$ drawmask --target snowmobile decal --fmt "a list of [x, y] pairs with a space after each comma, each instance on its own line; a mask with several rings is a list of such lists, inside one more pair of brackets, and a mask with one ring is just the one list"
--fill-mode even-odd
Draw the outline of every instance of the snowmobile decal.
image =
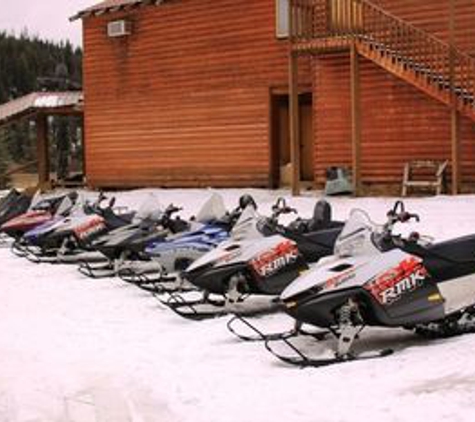
[[357, 268], [352, 268], [352, 269], [329, 279], [325, 282], [325, 288], [328, 289], [336, 288], [352, 280], [356, 277], [356, 272]]
[[105, 229], [105, 222], [103, 218], [99, 216], [95, 216], [83, 223], [74, 229], [75, 234], [79, 239], [84, 240], [89, 237]]
[[285, 240], [277, 245], [272, 249], [261, 254], [250, 262], [250, 264], [254, 271], [261, 277], [266, 278], [276, 273], [284, 267], [297, 261], [299, 253], [297, 246], [293, 241]]
[[422, 286], [429, 275], [421, 260], [415, 257], [411, 257], [402, 261], [395, 267], [385, 272], [364, 286], [382, 305], [390, 305], [396, 302], [405, 294], [413, 291]]

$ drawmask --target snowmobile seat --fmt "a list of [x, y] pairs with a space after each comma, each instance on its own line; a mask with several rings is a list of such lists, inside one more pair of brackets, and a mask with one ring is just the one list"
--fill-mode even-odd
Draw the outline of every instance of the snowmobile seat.
[[119, 228], [132, 223], [133, 218], [136, 213], [132, 212], [125, 214], [119, 214], [121, 215], [116, 214], [112, 208], [105, 208], [101, 213], [110, 228], [113, 229]]
[[287, 233], [286, 236], [296, 242], [299, 250], [307, 262], [315, 262], [324, 256], [332, 255], [336, 240], [340, 234], [342, 229], [342, 224], [341, 226], [324, 229], [307, 233]]
[[475, 235], [470, 235], [433, 244], [426, 247], [420, 245], [414, 242], [409, 242], [404, 249], [405, 251], [416, 255], [423, 258], [424, 264], [430, 274], [439, 281], [443, 281], [449, 279], [473, 273], [475, 273]]
[[288, 230], [303, 234], [304, 233], [309, 233], [318, 231], [328, 229], [339, 227], [343, 225], [343, 223], [336, 222], [332, 221], [332, 212], [330, 204], [324, 200], [319, 200], [316, 204], [314, 208], [313, 216], [309, 219], [298, 219], [289, 225]]

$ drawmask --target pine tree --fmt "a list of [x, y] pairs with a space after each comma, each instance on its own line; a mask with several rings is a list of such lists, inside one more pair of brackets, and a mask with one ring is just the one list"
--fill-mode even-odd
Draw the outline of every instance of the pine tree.
[[[81, 87], [82, 75], [82, 49], [72, 47], [71, 42], [63, 42], [57, 43], [43, 40], [30, 34], [25, 28], [19, 36], [0, 31], [0, 104], [29, 93], [36, 90], [61, 90]], [[2, 134], [8, 133], [0, 147], [0, 175], [2, 175], [9, 162], [19, 164], [31, 161], [35, 155], [33, 133], [29, 122], [25, 121], [11, 125]], [[64, 169], [69, 146], [64, 139], [68, 139], [76, 132], [72, 127], [64, 129], [56, 126], [55, 122], [61, 119], [54, 119], [52, 125], [51, 144], [57, 146], [58, 151], [62, 151], [57, 160], [52, 160], [52, 165], [58, 164], [58, 168]]]

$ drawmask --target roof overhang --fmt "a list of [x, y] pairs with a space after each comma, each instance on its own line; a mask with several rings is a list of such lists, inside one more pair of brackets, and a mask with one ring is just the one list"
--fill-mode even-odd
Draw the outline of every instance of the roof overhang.
[[52, 115], [59, 114], [81, 114], [83, 111], [83, 93], [80, 91], [67, 91], [63, 92], [34, 92], [1, 105], [0, 106], [0, 127], [15, 121], [41, 113]]
[[73, 21], [93, 16], [99, 16], [108, 13], [112, 13], [121, 11], [125, 11], [148, 5], [158, 5], [164, 2], [166, 0], [106, 0], [102, 2], [79, 12], [68, 20]]

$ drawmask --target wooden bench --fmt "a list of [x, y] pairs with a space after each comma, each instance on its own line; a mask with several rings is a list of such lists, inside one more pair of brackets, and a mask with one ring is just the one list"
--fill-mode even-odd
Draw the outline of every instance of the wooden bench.
[[445, 171], [448, 165], [448, 160], [443, 161], [429, 160], [413, 160], [405, 163], [404, 170], [402, 188], [402, 195], [403, 197], [407, 196], [409, 188], [422, 188], [424, 189], [431, 188], [435, 189], [435, 194], [440, 195], [444, 189], [445, 175]]

